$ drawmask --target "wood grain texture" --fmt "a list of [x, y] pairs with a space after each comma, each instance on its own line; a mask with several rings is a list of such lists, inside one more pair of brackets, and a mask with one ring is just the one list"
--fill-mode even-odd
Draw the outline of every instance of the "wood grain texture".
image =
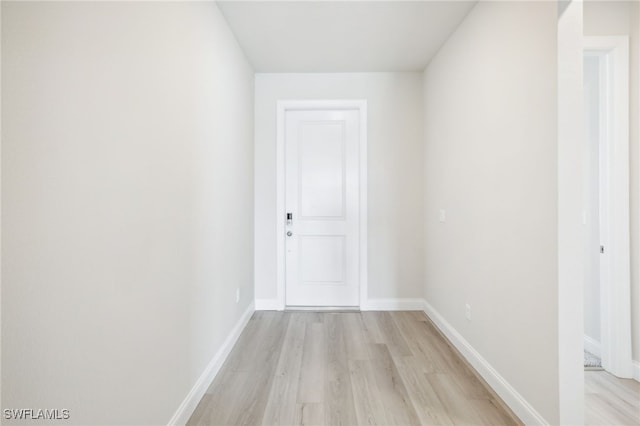
[[356, 415], [351, 382], [349, 378], [349, 371], [347, 351], [345, 330], [340, 321], [340, 314], [327, 314], [325, 322], [326, 365], [325, 374], [325, 425], [346, 426], [357, 424], [357, 419]]
[[306, 326], [294, 313], [291, 317], [285, 338], [278, 363], [275, 373], [275, 377], [269, 395], [269, 397], [263, 418], [262, 424], [267, 425], [293, 424], [297, 400], [298, 385], [299, 381], [305, 335], [305, 330]]
[[485, 386], [442, 336], [424, 314], [415, 312], [255, 312], [230, 355], [189, 421], [187, 425], [406, 425], [521, 424]]
[[325, 424], [324, 413], [324, 404], [312, 403], [299, 403], [296, 407], [296, 415], [294, 425], [301, 425], [320, 426]]
[[325, 356], [326, 348], [324, 342], [324, 327], [323, 323], [314, 322], [306, 324], [306, 330], [304, 346], [297, 401], [301, 403], [324, 403], [325, 363]]
[[640, 425], [640, 383], [630, 379], [620, 379], [605, 371], [585, 371], [585, 425]]

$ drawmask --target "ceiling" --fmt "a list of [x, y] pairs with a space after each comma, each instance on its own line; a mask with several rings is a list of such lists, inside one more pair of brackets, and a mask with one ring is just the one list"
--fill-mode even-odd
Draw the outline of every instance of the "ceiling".
[[454, 31], [476, 2], [472, 1], [266, 1], [237, 1], [217, 1], [218, 5], [256, 72], [365, 72], [420, 71], [424, 69], [432, 57]]

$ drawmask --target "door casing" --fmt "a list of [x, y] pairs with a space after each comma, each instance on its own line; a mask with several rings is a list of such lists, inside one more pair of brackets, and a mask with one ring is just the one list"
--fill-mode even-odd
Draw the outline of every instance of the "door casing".
[[277, 102], [276, 173], [276, 228], [277, 236], [276, 240], [277, 282], [277, 298], [278, 310], [285, 310], [285, 277], [285, 223], [286, 219], [285, 202], [285, 119], [287, 111], [340, 110], [357, 110], [359, 114], [359, 229], [359, 305], [362, 310], [366, 303], [368, 295], [367, 278], [367, 216], [367, 100], [281, 100]]

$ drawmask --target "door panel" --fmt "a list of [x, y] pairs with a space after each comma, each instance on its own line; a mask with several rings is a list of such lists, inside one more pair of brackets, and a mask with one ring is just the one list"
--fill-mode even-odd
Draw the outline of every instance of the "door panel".
[[358, 251], [359, 185], [358, 177], [359, 113], [355, 110], [287, 111], [285, 119], [285, 196], [286, 212], [292, 213], [292, 221], [285, 226], [287, 234], [285, 247], [286, 305], [291, 306], [359, 306], [359, 255]]
[[298, 152], [299, 194], [299, 210], [301, 219], [315, 219], [344, 218], [345, 179], [344, 122], [300, 122], [299, 127]]
[[345, 236], [298, 236], [299, 243], [300, 273], [301, 285], [327, 284], [338, 285], [345, 285], [345, 271], [346, 265]]

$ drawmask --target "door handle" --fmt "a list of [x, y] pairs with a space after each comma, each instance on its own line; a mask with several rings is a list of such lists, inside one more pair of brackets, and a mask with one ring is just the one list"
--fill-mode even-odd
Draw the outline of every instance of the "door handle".
[[290, 237], [293, 235], [292, 231], [287, 231], [286, 235]]

